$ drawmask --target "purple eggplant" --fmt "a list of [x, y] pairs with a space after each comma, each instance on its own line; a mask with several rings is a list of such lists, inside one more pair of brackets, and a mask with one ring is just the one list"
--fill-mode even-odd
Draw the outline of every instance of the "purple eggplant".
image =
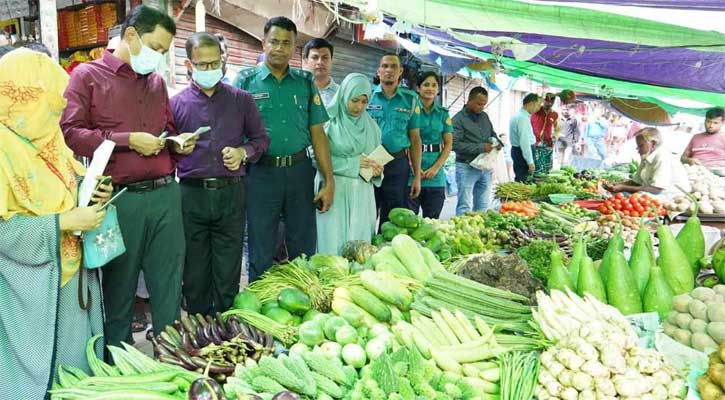
[[224, 400], [225, 396], [223, 394], [221, 386], [215, 380], [205, 377], [195, 379], [188, 393], [188, 400]]
[[296, 394], [288, 391], [284, 391], [277, 394], [271, 399], [274, 400], [300, 400], [300, 397]]

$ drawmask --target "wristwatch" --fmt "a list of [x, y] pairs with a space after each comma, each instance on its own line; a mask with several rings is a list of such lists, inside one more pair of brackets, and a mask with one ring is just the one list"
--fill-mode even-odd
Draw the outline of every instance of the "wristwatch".
[[241, 162], [242, 165], [246, 165], [248, 158], [246, 150], [244, 147], [241, 147], [243, 154]]

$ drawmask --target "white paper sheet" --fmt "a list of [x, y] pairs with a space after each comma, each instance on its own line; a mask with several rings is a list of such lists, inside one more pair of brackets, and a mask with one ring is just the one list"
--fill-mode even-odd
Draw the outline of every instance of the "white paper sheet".
[[[365, 156], [383, 166], [385, 165], [394, 159], [385, 149], [381, 144], [370, 154]], [[373, 172], [371, 168], [363, 168], [360, 172], [360, 176], [366, 181], [370, 181], [373, 176]]]
[[97, 177], [102, 175], [109, 160], [116, 143], [105, 139], [94, 152], [90, 165], [87, 169], [86, 174], [80, 186], [78, 205], [80, 207], [84, 207], [88, 205], [90, 201], [95, 188], [97, 184]]

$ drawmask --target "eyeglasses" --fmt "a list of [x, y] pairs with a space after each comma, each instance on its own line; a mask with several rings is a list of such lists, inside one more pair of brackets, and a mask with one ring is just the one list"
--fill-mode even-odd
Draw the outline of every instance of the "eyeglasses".
[[217, 61], [211, 62], [192, 63], [197, 69], [205, 71], [209, 70], [213, 70], [221, 68], [222, 63], [221, 59]]

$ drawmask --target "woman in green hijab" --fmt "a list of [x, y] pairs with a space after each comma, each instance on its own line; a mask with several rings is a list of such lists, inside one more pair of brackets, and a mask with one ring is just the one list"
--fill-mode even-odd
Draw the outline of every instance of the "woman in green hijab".
[[[375, 233], [376, 217], [374, 186], [379, 186], [382, 180], [382, 166], [364, 156], [370, 154], [381, 144], [381, 131], [366, 109], [371, 93], [371, 87], [368, 77], [358, 73], [352, 73], [345, 78], [327, 110], [330, 119], [324, 128], [329, 140], [335, 179], [335, 202], [327, 213], [317, 213], [317, 233], [318, 253], [340, 254], [343, 244], [351, 240], [370, 240]], [[372, 178], [368, 182], [360, 176], [372, 172]], [[315, 185], [319, 185], [322, 177], [318, 174]]]

